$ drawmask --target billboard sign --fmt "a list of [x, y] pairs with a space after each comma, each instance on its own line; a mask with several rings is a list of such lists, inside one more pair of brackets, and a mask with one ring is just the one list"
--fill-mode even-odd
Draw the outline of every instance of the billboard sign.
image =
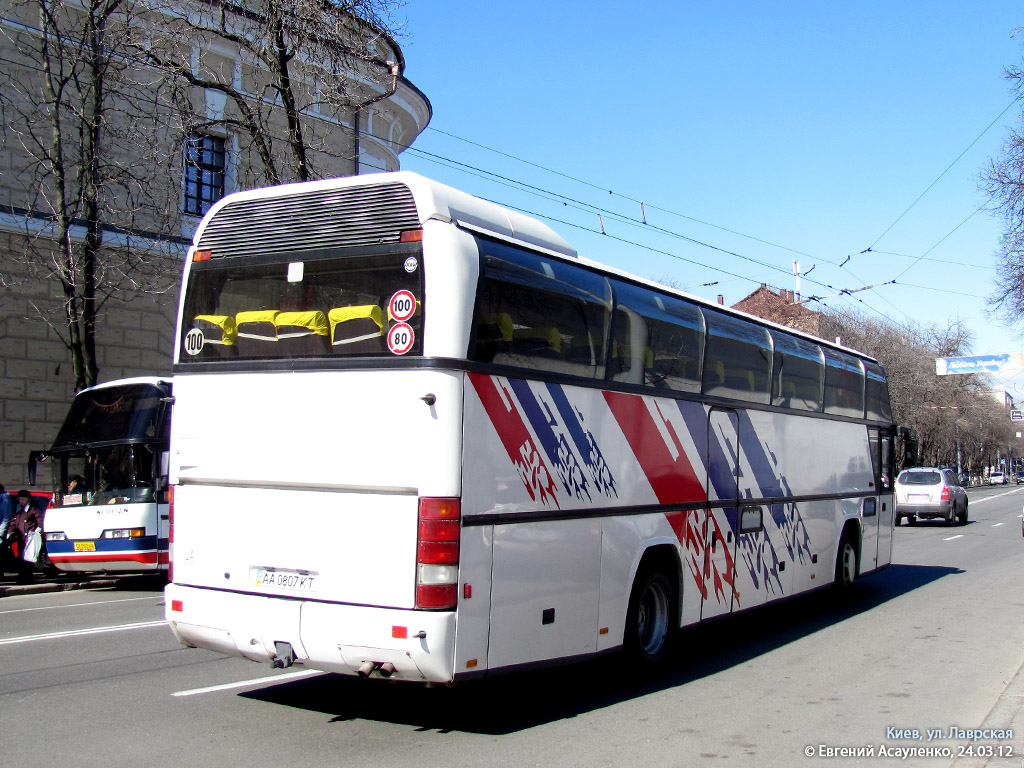
[[941, 376], [959, 374], [994, 373], [1014, 373], [1024, 370], [1024, 353], [999, 354], [963, 357], [936, 358], [936, 373]]

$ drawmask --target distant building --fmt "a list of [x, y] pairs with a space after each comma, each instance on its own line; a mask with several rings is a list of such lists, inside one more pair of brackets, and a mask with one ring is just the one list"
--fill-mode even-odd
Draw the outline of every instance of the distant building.
[[770, 287], [763, 283], [756, 290], [732, 306], [732, 308], [763, 318], [772, 322], [820, 337], [820, 315], [797, 302], [793, 291]]

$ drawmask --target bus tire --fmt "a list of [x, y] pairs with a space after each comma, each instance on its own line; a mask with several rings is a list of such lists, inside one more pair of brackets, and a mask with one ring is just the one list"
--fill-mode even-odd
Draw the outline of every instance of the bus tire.
[[678, 627], [678, 604], [676, 582], [662, 568], [641, 566], [633, 585], [626, 620], [624, 644], [628, 654], [634, 659], [648, 667], [654, 667], [663, 663], [669, 657]]
[[834, 585], [838, 591], [843, 592], [848, 591], [856, 577], [857, 569], [857, 554], [853, 539], [848, 531], [844, 531], [838, 549], [835, 568]]

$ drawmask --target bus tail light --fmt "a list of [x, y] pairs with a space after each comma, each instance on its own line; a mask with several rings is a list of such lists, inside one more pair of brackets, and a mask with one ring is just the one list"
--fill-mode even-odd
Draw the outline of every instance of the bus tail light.
[[461, 530], [461, 500], [457, 498], [420, 498], [418, 516], [417, 555], [416, 608], [428, 610], [452, 610], [456, 607], [459, 570], [459, 545]]
[[168, 508], [168, 581], [173, 583], [174, 553], [174, 506], [175, 486], [168, 486], [167, 494]]
[[400, 232], [400, 243], [407, 243], [422, 242], [423, 238], [423, 229], [415, 229], [413, 230], [407, 230]]

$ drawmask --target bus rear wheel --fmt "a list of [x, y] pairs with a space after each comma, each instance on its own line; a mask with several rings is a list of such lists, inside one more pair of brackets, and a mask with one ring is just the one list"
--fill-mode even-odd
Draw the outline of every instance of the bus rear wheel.
[[651, 568], [639, 572], [633, 586], [627, 614], [625, 644], [628, 653], [637, 660], [648, 666], [657, 666], [664, 662], [670, 654], [673, 641], [678, 628], [677, 611], [678, 604], [675, 583], [661, 568]]
[[855, 579], [857, 571], [857, 556], [856, 549], [850, 537], [846, 534], [840, 543], [836, 562], [834, 586], [841, 591], [845, 591], [849, 589]]

